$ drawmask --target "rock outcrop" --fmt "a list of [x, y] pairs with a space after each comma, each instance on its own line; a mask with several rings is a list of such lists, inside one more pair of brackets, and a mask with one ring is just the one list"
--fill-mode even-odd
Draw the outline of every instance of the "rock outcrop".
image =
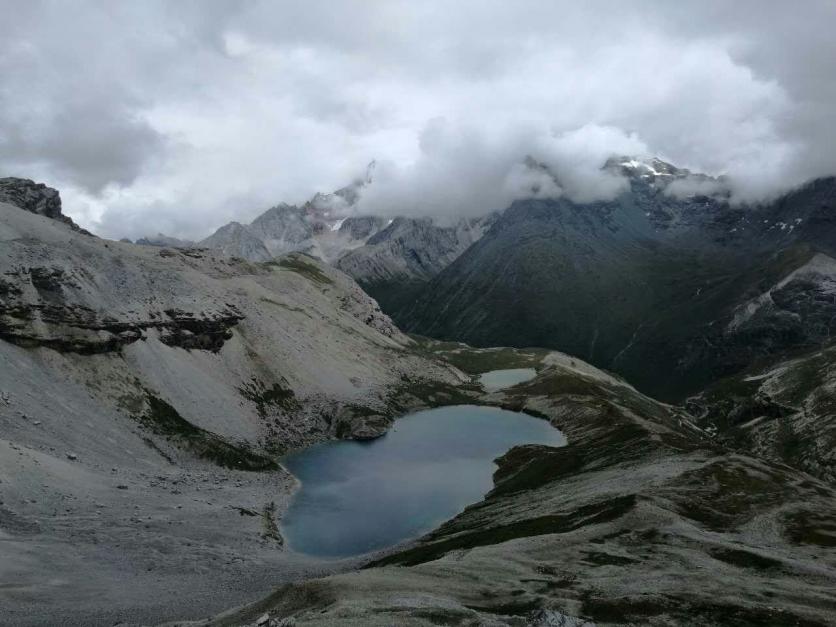
[[29, 212], [66, 223], [79, 232], [88, 233], [79, 227], [67, 216], [63, 215], [60, 195], [58, 191], [41, 183], [37, 183], [31, 180], [13, 177], [0, 178], [0, 203], [7, 203]]
[[273, 255], [268, 249], [263, 241], [251, 232], [249, 228], [237, 222], [232, 222], [217, 230], [213, 235], [199, 242], [199, 246], [217, 250], [228, 256], [253, 261], [265, 261], [272, 259]]

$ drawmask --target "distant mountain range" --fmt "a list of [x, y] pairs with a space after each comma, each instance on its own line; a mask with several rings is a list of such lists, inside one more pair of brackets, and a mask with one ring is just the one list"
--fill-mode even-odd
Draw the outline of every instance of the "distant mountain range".
[[[644, 391], [669, 400], [679, 400], [717, 380], [758, 363], [826, 346], [836, 323], [833, 285], [836, 280], [836, 178], [818, 179], [771, 202], [753, 207], [733, 203], [726, 182], [658, 160], [623, 156], [610, 159], [603, 169], [626, 180], [625, 190], [612, 200], [580, 204], [566, 198], [517, 200], [506, 211], [472, 219], [393, 218], [352, 214], [363, 187], [371, 182], [371, 175], [331, 194], [319, 194], [300, 207], [280, 203], [246, 225], [232, 222], [197, 244], [162, 237], [137, 242], [171, 246], [200, 246], [254, 261], [265, 261], [294, 250], [320, 257], [354, 278], [401, 327], [411, 332], [478, 345], [541, 346], [564, 351], [621, 374]], [[560, 187], [560, 175], [528, 158], [526, 166], [546, 171]]]
[[330, 194], [318, 194], [301, 206], [281, 203], [267, 210], [247, 225], [234, 221], [221, 227], [208, 237], [196, 242], [159, 234], [137, 239], [136, 244], [177, 248], [206, 248], [219, 251], [228, 256], [259, 262], [267, 261], [291, 252], [302, 252], [319, 258], [344, 271], [357, 281], [372, 295], [393, 308], [406, 303], [432, 278], [481, 237], [496, 219], [498, 214], [469, 219], [412, 218], [404, 217], [387, 218], [357, 213], [356, 205], [362, 188], [370, 183], [373, 169], [372, 163], [365, 177]]

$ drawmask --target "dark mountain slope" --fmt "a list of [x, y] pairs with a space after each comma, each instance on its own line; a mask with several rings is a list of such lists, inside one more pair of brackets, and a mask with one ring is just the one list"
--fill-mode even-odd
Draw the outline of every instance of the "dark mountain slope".
[[836, 179], [818, 180], [762, 208], [734, 208], [722, 197], [693, 196], [681, 199], [665, 192], [668, 182], [655, 175], [642, 175], [624, 168], [630, 179], [630, 190], [613, 201], [579, 206], [566, 199], [521, 201], [514, 203], [485, 235], [434, 279], [411, 306], [389, 311], [408, 331], [481, 345], [544, 346], [569, 352], [599, 366], [619, 372], [644, 391], [665, 399], [677, 399], [762, 358], [822, 345], [828, 341], [836, 306], [825, 285], [834, 267], [829, 256], [836, 250]]

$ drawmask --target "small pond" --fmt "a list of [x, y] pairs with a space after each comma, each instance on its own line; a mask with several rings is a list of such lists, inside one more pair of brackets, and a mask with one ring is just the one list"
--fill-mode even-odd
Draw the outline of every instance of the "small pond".
[[320, 444], [289, 456], [282, 462], [302, 483], [282, 521], [282, 531], [291, 549], [309, 555], [332, 558], [358, 555], [390, 546], [428, 531], [482, 498], [493, 486], [494, 460], [514, 446], [524, 444], [565, 445], [564, 436], [546, 421], [524, 414], [488, 407], [462, 405], [417, 412], [399, 419], [385, 436], [369, 442], [342, 441]]
[[479, 381], [487, 392], [491, 392], [510, 387], [534, 378], [536, 375], [536, 370], [532, 368], [521, 368], [517, 369], [510, 369], [489, 371], [480, 375]]

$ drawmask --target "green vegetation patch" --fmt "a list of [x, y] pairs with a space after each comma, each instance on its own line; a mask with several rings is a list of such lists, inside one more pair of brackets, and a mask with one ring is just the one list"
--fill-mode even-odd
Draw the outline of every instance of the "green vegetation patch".
[[836, 521], [831, 512], [819, 513], [808, 511], [802, 511], [787, 516], [784, 521], [786, 536], [792, 543], [825, 547], [836, 547]]
[[729, 531], [750, 520], [760, 512], [784, 501], [792, 488], [788, 485], [787, 477], [774, 470], [761, 469], [727, 461], [718, 461], [697, 470], [684, 473], [673, 487], [672, 498], [681, 514], [713, 531]]
[[716, 559], [732, 565], [743, 568], [749, 568], [757, 570], [771, 570], [780, 569], [783, 564], [778, 560], [759, 555], [752, 552], [740, 549], [718, 548], [709, 551], [710, 555]]
[[443, 359], [452, 365], [469, 374], [477, 375], [494, 370], [524, 368], [537, 368], [541, 365], [543, 358], [552, 351], [537, 348], [521, 349], [503, 347], [499, 348], [476, 348], [461, 343], [440, 341], [413, 335], [412, 339], [416, 341], [420, 350], [435, 357]]
[[589, 563], [595, 566], [624, 566], [633, 564], [638, 562], [638, 560], [601, 551], [589, 551], [584, 554], [584, 560]]
[[262, 514], [262, 537], [267, 540], [271, 540], [281, 545], [285, 544], [277, 524], [275, 516], [276, 512], [276, 507], [275, 503], [271, 501], [265, 505]]
[[218, 435], [197, 427], [185, 419], [170, 405], [146, 390], [147, 411], [139, 417], [140, 423], [156, 434], [162, 436], [179, 448], [186, 449], [200, 458], [205, 459], [225, 468], [250, 471], [278, 470], [278, 464], [270, 458], [255, 452], [245, 445], [229, 443]]
[[554, 481], [579, 472], [585, 464], [584, 456], [577, 446], [556, 448], [539, 445], [526, 445], [513, 448], [497, 460], [498, 468], [494, 475], [495, 488], [490, 492], [491, 496], [497, 496], [534, 489]]
[[481, 404], [479, 397], [482, 391], [477, 385], [456, 385], [434, 380], [418, 380], [406, 382], [396, 387], [389, 396], [387, 402], [393, 415], [399, 414], [414, 409], [414, 405], [409, 402], [409, 398], [416, 399], [426, 406], [433, 407], [466, 404]]
[[278, 260], [266, 262], [267, 265], [281, 268], [295, 272], [303, 276], [313, 282], [320, 285], [328, 285], [333, 284], [332, 279], [325, 275], [319, 267], [313, 263], [304, 260], [299, 255], [293, 256], [283, 257]]
[[[269, 407], [278, 408], [288, 411], [297, 411], [300, 406], [294, 392], [290, 387], [278, 382], [274, 383], [269, 389], [261, 380], [254, 378], [249, 382], [238, 388], [241, 395], [255, 404], [259, 415], [263, 418], [267, 417]], [[284, 384], [288, 382], [284, 380]]]
[[567, 514], [559, 514], [536, 517], [491, 528], [461, 533], [455, 536], [437, 540], [442, 534], [454, 533], [458, 531], [455, 519], [427, 537], [427, 541], [418, 546], [371, 563], [367, 567], [395, 564], [410, 566], [438, 559], [450, 551], [502, 543], [514, 539], [548, 534], [567, 533], [585, 526], [612, 521], [626, 514], [634, 508], [637, 499], [635, 495], [626, 495], [601, 502], [583, 506]]
[[501, 603], [494, 602], [489, 605], [466, 605], [466, 607], [475, 611], [506, 616], [512, 616], [527, 615], [534, 611], [542, 608], [542, 601], [536, 598], [530, 598], [528, 599], [522, 599]]
[[711, 625], [721, 627], [749, 627], [753, 625], [768, 625], [778, 627], [824, 627], [824, 623], [797, 615], [781, 608], [769, 607], [755, 607], [698, 601], [688, 598], [681, 598], [671, 595], [643, 595], [638, 597], [598, 598], [588, 593], [584, 595], [581, 611], [584, 617], [598, 622], [622, 624], [645, 624], [648, 617], [667, 616], [670, 620], [659, 621], [659, 624]]

